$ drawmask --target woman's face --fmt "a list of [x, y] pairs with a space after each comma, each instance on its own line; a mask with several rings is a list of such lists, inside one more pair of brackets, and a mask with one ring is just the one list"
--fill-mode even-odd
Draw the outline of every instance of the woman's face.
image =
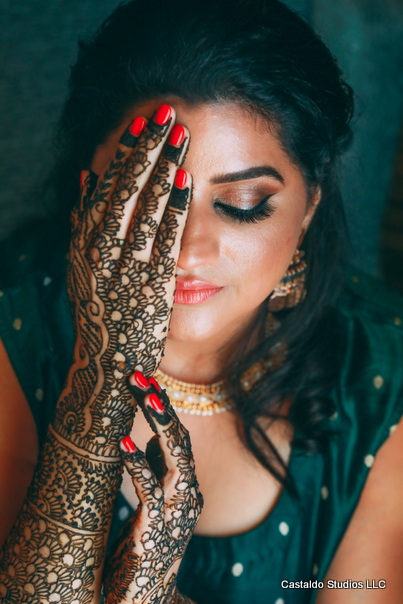
[[[303, 177], [299, 169], [293, 164], [264, 120], [251, 115], [236, 104], [217, 104], [190, 106], [181, 101], [168, 99], [176, 110], [177, 123], [187, 126], [191, 135], [190, 147], [183, 167], [193, 176], [193, 195], [183, 236], [177, 270], [177, 289], [168, 339], [185, 342], [219, 341], [223, 344], [244, 331], [255, 317], [261, 305], [283, 276], [291, 262], [302, 231], [306, 230], [313, 215], [317, 200], [309, 200]], [[136, 107], [122, 124], [95, 153], [92, 168], [98, 175], [113, 156], [120, 136], [129, 121], [138, 115], [150, 117], [161, 101], [151, 101]], [[257, 212], [243, 215], [242, 209]]]

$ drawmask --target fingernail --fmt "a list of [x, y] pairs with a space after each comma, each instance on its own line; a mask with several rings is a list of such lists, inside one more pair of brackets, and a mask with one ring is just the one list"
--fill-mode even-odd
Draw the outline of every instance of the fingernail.
[[157, 381], [154, 377], [149, 378], [149, 383], [153, 385], [160, 393], [161, 391], [161, 389]]
[[145, 402], [150, 406], [156, 411], [159, 413], [162, 413], [164, 409], [163, 408], [162, 404], [159, 398], [156, 394], [152, 393], [145, 398]]
[[136, 372], [130, 376], [129, 381], [131, 385], [136, 386], [142, 388], [148, 388], [150, 384], [146, 377], [139, 371]]
[[171, 145], [176, 146], [180, 145], [183, 141], [185, 136], [185, 131], [182, 125], [176, 125], [173, 127], [169, 141], [170, 146]]
[[154, 118], [155, 123], [156, 123], [161, 126], [166, 124], [171, 116], [172, 112], [171, 108], [168, 104], [163, 104], [158, 109]]
[[136, 117], [133, 121], [130, 127], [130, 133], [134, 136], [139, 136], [144, 129], [147, 123], [145, 119], [141, 117]]
[[187, 180], [187, 173], [186, 171], [182, 169], [178, 169], [175, 179], [175, 186], [180, 189], [184, 188], [186, 184]]
[[137, 450], [132, 440], [129, 436], [126, 436], [120, 441], [121, 447], [124, 451], [131, 453], [133, 453]]

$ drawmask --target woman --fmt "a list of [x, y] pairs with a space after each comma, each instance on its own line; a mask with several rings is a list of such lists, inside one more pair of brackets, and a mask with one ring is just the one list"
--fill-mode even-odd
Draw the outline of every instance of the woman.
[[[1, 519], [0, 600], [7, 602], [100, 602], [102, 585], [105, 600], [112, 603], [229, 602], [383, 602], [386, 587], [386, 601], [397, 601], [401, 586], [402, 538], [402, 362], [401, 298], [363, 275], [347, 272], [345, 226], [337, 179], [338, 159], [351, 138], [352, 95], [328, 50], [303, 21], [278, 1], [189, 3], [156, 1], [147, 5], [134, 1], [118, 8], [89, 41], [81, 44], [60, 126], [60, 155], [40, 201], [58, 200], [49, 223], [28, 227], [8, 245], [2, 272], [1, 323], [3, 404], [1, 408]], [[72, 213], [72, 231], [65, 286], [68, 216], [77, 196], [81, 171], [81, 192]], [[119, 494], [123, 464], [128, 468]]]

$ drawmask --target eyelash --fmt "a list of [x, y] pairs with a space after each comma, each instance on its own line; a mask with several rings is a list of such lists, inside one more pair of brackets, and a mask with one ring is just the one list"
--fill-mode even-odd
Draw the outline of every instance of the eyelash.
[[242, 223], [255, 223], [266, 218], [271, 217], [275, 210], [274, 206], [270, 204], [269, 200], [271, 196], [270, 194], [262, 199], [258, 205], [251, 209], [243, 210], [227, 204], [224, 204], [218, 201], [214, 202], [214, 207], [231, 218], [234, 221]]

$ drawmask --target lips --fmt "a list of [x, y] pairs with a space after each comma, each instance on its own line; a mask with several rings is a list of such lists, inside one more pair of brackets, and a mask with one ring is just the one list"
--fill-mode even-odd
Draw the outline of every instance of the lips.
[[224, 288], [213, 283], [198, 279], [188, 279], [190, 280], [177, 279], [176, 284], [176, 290], [174, 300], [175, 303], [180, 304], [197, 304], [205, 301], [213, 296]]

